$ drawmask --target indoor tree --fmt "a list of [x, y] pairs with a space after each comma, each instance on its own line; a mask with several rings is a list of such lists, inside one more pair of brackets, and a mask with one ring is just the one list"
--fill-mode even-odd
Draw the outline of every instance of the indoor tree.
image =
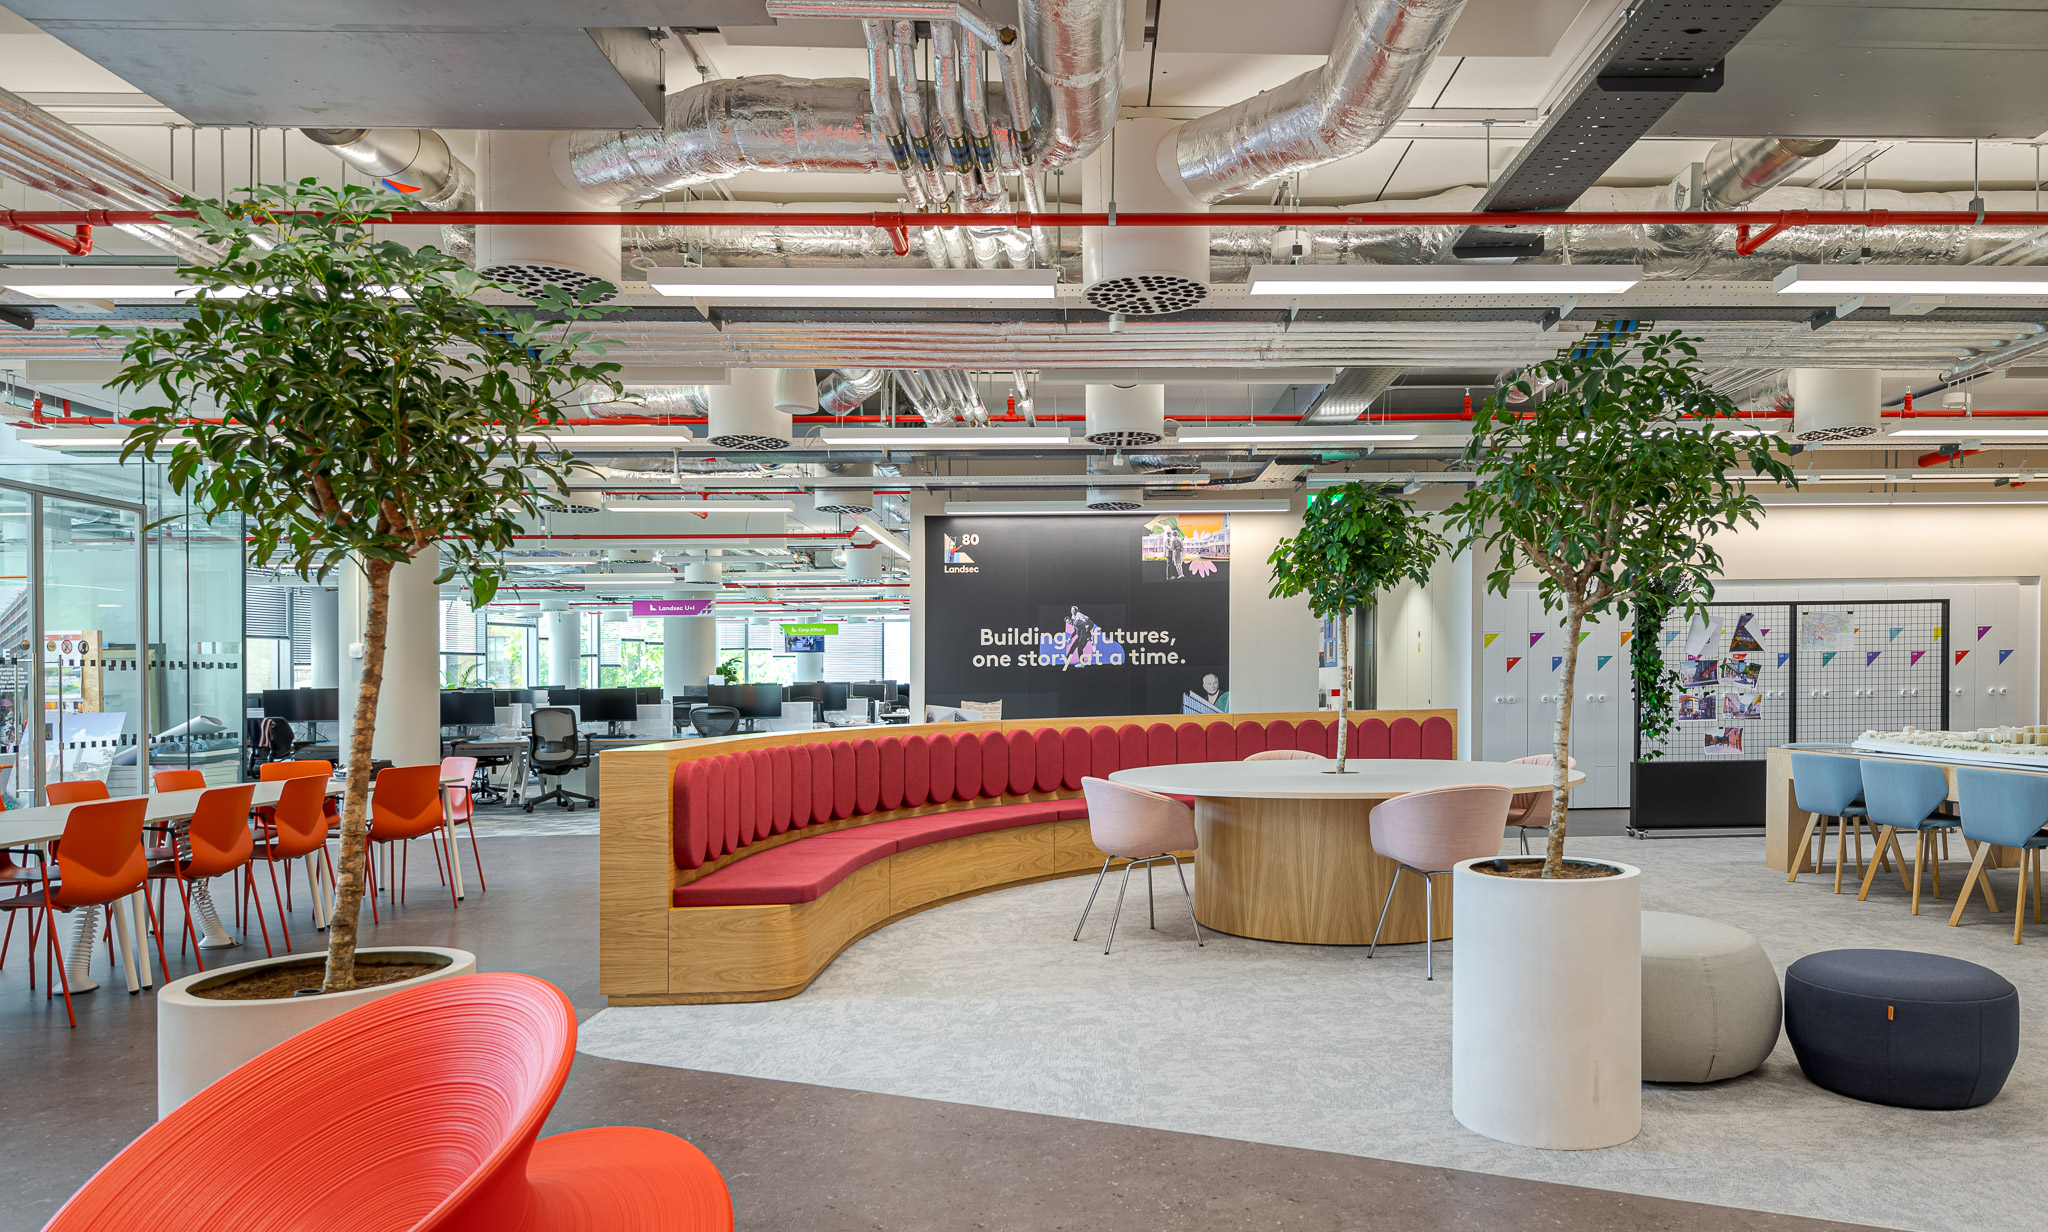
[[324, 579], [340, 567], [361, 569], [368, 598], [342, 820], [340, 872], [323, 984], [329, 992], [354, 987], [358, 911], [365, 882], [366, 814], [374, 726], [383, 673], [392, 570], [438, 544], [442, 565], [437, 583], [461, 575], [477, 607], [491, 600], [501, 577], [503, 552], [581, 465], [535, 436], [599, 390], [618, 398], [617, 364], [584, 359], [606, 348], [574, 323], [602, 315], [603, 284], [574, 294], [553, 287], [533, 299], [545, 316], [482, 301], [478, 292], [506, 291], [434, 247], [415, 249], [379, 235], [370, 224], [405, 206], [397, 194], [355, 186], [329, 188], [309, 180], [261, 188], [244, 201], [184, 200], [179, 208], [197, 213], [196, 233], [225, 252], [219, 264], [179, 270], [197, 290], [189, 316], [167, 325], [97, 333], [123, 340], [122, 369], [110, 386], [154, 401], [124, 413], [133, 424], [121, 456], [167, 457], [169, 483], [207, 516], [242, 515], [253, 566], [283, 565], [307, 580]]
[[1760, 522], [1762, 505], [1749, 489], [1750, 477], [1790, 484], [1794, 479], [1782, 441], [1767, 433], [1739, 434], [1719, 422], [1738, 414], [1734, 403], [1704, 382], [1695, 345], [1677, 332], [1646, 337], [1636, 344], [1535, 364], [1496, 392], [1478, 412], [1464, 460], [1477, 474], [1477, 483], [1451, 511], [1450, 526], [1461, 535], [1459, 550], [1478, 544], [1495, 554], [1487, 585], [1504, 596], [1518, 569], [1532, 568], [1545, 609], [1565, 613], [1565, 645], [1553, 736], [1552, 802], [1543, 876], [1562, 874], [1574, 676], [1585, 619], [1608, 612], [1624, 618], [1647, 604], [1658, 621], [1668, 611], [1696, 612], [1710, 597], [1722, 561], [1711, 540], [1719, 531]]
[[1353, 613], [1371, 604], [1377, 594], [1407, 580], [1426, 585], [1431, 567], [1446, 541], [1429, 527], [1426, 516], [1381, 486], [1353, 482], [1310, 498], [1299, 535], [1280, 540], [1269, 557], [1273, 580], [1271, 598], [1306, 596], [1313, 616], [1338, 624], [1341, 701], [1337, 722], [1337, 773], [1345, 773], [1346, 715], [1351, 697], [1349, 622]]

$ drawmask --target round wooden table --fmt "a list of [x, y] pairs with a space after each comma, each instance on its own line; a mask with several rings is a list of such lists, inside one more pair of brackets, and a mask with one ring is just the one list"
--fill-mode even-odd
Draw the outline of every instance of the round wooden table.
[[[1369, 945], [1396, 866], [1371, 847], [1369, 815], [1385, 799], [1428, 788], [1468, 784], [1498, 784], [1520, 792], [1548, 790], [1552, 771], [1544, 765], [1438, 760], [1347, 760], [1347, 774], [1333, 775], [1334, 761], [1221, 762], [1155, 766], [1114, 771], [1110, 781], [1165, 794], [1194, 797], [1198, 841], [1194, 895], [1196, 919], [1205, 927], [1235, 935], [1275, 941], [1344, 945]], [[1388, 912], [1382, 945], [1424, 941], [1424, 891], [1417, 877], [1404, 877]], [[1449, 938], [1451, 918], [1449, 880], [1437, 887], [1433, 937]], [[1573, 771], [1569, 783], [1583, 783], [1584, 773]]]

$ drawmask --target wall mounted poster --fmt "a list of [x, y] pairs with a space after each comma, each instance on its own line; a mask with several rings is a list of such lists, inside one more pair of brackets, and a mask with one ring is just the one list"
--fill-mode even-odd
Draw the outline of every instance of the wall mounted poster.
[[963, 699], [1002, 700], [1004, 718], [1042, 718], [1102, 715], [1228, 712], [1230, 522], [1227, 515], [1141, 515], [1107, 515], [927, 518], [926, 522], [925, 690], [928, 705], [957, 706]]

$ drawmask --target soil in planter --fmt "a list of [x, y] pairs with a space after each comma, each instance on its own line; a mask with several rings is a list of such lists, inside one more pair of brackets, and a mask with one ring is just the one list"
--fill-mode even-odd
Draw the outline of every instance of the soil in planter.
[[[1497, 876], [1520, 879], [1542, 879], [1544, 862], [1541, 858], [1499, 859], [1471, 866], [1472, 871]], [[1566, 860], [1558, 876], [1551, 879], [1593, 879], [1620, 875], [1620, 870], [1608, 865]]]
[[[299, 990], [321, 988], [326, 970], [323, 962], [308, 965], [265, 969], [223, 984], [193, 989], [192, 995], [203, 999], [238, 1000], [280, 999], [293, 997]], [[446, 969], [446, 964], [420, 963], [374, 963], [358, 962], [355, 972], [357, 988], [374, 987], [432, 974]]]

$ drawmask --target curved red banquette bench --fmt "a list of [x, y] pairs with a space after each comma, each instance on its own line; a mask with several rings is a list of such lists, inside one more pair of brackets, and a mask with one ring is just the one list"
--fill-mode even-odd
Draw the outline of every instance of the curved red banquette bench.
[[[1105, 856], [1089, 842], [1081, 779], [1148, 765], [1237, 760], [1277, 747], [1334, 755], [1336, 724], [1309, 714], [1016, 721], [771, 734], [696, 741], [605, 753], [601, 907], [601, 989], [618, 1004], [753, 1000], [795, 995], [852, 941], [904, 915], [987, 889], [1098, 870]], [[1354, 712], [1346, 752], [1351, 757], [1453, 759], [1457, 752], [1453, 711]], [[667, 849], [665, 919], [651, 919], [647, 874], [657, 826]], [[666, 773], [666, 807], [656, 817], [653, 774]], [[622, 865], [635, 864], [629, 891]]]

